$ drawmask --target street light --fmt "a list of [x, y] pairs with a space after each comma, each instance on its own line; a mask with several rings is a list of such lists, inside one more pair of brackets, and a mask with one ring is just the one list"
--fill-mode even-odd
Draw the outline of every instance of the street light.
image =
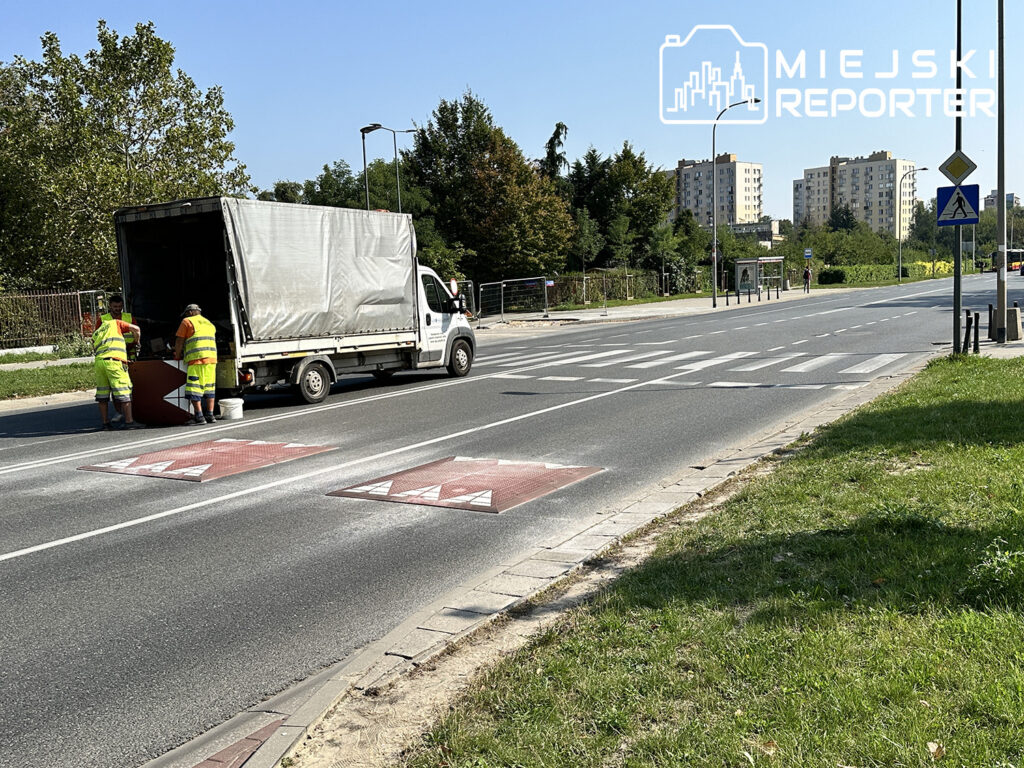
[[717, 235], [717, 176], [716, 153], [716, 132], [718, 121], [727, 110], [742, 104], [757, 104], [762, 101], [756, 97], [749, 100], [742, 100], [729, 105], [722, 110], [715, 119], [713, 127], [712, 146], [712, 159], [711, 157], [713, 187], [712, 192], [712, 270], [713, 274], [712, 287], [713, 308], [717, 306], [717, 288], [718, 266]]
[[394, 159], [396, 178], [397, 201], [398, 205], [398, 213], [402, 212], [401, 200], [399, 166], [397, 148], [397, 133], [413, 133], [416, 129], [410, 129], [398, 130], [389, 128], [377, 123], [373, 123], [360, 129], [363, 139], [364, 179], [366, 182], [366, 190], [367, 208], [369, 211], [369, 203], [368, 180], [366, 172], [365, 135], [376, 130], [383, 130], [390, 131], [393, 135]]
[[927, 167], [908, 169], [901, 175], [898, 187], [897, 226], [898, 250], [898, 283], [902, 283], [902, 245], [903, 241], [902, 228], [902, 212], [903, 202], [902, 198], [903, 180], [909, 175], [921, 171], [929, 170]]
[[366, 154], [365, 138], [367, 134], [379, 129], [383, 127], [378, 123], [374, 123], [360, 128], [362, 143], [362, 149], [364, 172], [364, 180], [366, 208], [369, 212], [369, 193]]

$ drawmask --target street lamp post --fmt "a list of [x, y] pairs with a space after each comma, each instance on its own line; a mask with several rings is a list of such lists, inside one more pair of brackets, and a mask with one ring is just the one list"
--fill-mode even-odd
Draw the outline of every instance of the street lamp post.
[[400, 183], [399, 164], [397, 150], [397, 133], [413, 133], [416, 129], [410, 129], [398, 130], [389, 128], [378, 123], [373, 123], [360, 129], [363, 139], [364, 180], [366, 183], [366, 200], [367, 210], [369, 210], [369, 195], [365, 148], [365, 138], [366, 134], [378, 130], [383, 130], [390, 131], [393, 136], [394, 157], [398, 213], [402, 212]]
[[908, 170], [901, 175], [898, 187], [897, 216], [898, 259], [898, 272], [897, 279], [898, 283], [902, 283], [902, 245], [903, 241], [902, 228], [902, 218], [903, 198], [902, 200], [903, 181], [908, 175], [913, 174], [919, 171], [927, 171], [928, 167], [923, 167]]
[[742, 104], [758, 104], [761, 100], [756, 97], [750, 100], [742, 100], [729, 105], [722, 109], [714, 121], [712, 135], [712, 155], [711, 160], [712, 170], [712, 270], [713, 274], [712, 287], [713, 308], [717, 306], [718, 251], [717, 246], [717, 174], [716, 151], [716, 133], [718, 121], [727, 110]]
[[364, 178], [365, 198], [366, 210], [370, 210], [369, 199], [369, 193], [367, 167], [365, 138], [367, 134], [379, 129], [382, 127], [379, 123], [374, 123], [363, 127], [360, 130], [362, 141], [362, 148], [364, 172]]

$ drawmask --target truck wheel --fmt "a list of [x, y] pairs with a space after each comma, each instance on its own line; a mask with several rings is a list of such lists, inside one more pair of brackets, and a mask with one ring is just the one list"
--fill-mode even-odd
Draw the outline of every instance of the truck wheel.
[[470, 371], [472, 363], [472, 351], [469, 345], [465, 340], [459, 339], [453, 344], [447, 369], [449, 373], [452, 377], [463, 377]]
[[318, 404], [325, 400], [330, 391], [331, 383], [330, 375], [325, 365], [319, 362], [312, 362], [303, 371], [296, 388], [299, 396], [306, 402], [310, 404]]

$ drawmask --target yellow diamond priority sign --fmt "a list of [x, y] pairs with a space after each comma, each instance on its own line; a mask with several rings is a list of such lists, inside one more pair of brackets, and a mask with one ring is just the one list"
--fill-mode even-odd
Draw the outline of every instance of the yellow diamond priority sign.
[[956, 150], [950, 157], [939, 166], [939, 170], [955, 185], [959, 186], [977, 167], [975, 163], [964, 153], [960, 150]]

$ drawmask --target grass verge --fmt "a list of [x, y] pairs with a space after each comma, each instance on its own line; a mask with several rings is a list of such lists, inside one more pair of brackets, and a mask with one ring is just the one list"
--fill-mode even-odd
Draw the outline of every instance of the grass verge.
[[91, 389], [95, 386], [94, 366], [90, 363], [75, 363], [66, 365], [50, 366], [43, 368], [6, 370], [0, 373], [0, 399], [6, 399], [38, 396]]
[[818, 432], [800, 453], [779, 462], [775, 472], [755, 479], [712, 516], [664, 534], [652, 558], [476, 682], [470, 692], [405, 759], [411, 766], [858, 766], [1020, 766], [1024, 759], [1024, 496], [1021, 424], [1024, 360], [961, 359], [937, 361], [908, 385]]
[[0, 364], [24, 363], [45, 360], [55, 360], [59, 357], [53, 353], [26, 352], [24, 353], [4, 353], [0, 354]]

